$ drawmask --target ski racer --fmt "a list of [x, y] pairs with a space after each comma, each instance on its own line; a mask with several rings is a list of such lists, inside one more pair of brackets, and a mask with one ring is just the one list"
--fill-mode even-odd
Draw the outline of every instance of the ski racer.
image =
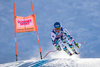
[[66, 44], [72, 49], [74, 50], [72, 51], [76, 54], [80, 54], [74, 49], [74, 45], [76, 45], [79, 49], [78, 43], [75, 42], [73, 38], [73, 36], [72, 38], [66, 28], [61, 27], [60, 23], [59, 22], [55, 22], [54, 24], [54, 28], [51, 33], [51, 37], [53, 45], [54, 45], [59, 52], [61, 49], [60, 41], [63, 43], [62, 46], [63, 50], [70, 55], [73, 55], [73, 53], [71, 53], [68, 49], [66, 45], [63, 44]]

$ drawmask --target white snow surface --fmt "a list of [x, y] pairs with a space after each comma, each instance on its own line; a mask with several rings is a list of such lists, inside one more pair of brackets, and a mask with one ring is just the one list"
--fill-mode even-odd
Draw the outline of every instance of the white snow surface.
[[71, 57], [67, 55], [67, 54], [62, 51], [63, 52], [52, 53], [52, 55], [46, 58], [41, 60], [36, 58], [34, 58], [27, 60], [20, 61], [8, 63], [2, 64], [0, 64], [0, 67], [100, 67], [100, 58], [80, 58], [80, 57], [75, 55], [71, 56]]

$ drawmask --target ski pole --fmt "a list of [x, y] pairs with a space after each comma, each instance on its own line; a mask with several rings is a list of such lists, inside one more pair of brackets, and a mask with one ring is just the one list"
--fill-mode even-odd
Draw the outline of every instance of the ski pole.
[[52, 52], [56, 52], [58, 50], [55, 50], [47, 52], [45, 56], [42, 58], [44, 58], [49, 54]]

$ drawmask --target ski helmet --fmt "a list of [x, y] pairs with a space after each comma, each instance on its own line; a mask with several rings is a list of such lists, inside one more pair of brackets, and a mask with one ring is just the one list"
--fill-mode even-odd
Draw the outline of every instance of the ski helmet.
[[59, 22], [55, 22], [54, 25], [55, 29], [56, 28], [62, 27], [61, 26]]

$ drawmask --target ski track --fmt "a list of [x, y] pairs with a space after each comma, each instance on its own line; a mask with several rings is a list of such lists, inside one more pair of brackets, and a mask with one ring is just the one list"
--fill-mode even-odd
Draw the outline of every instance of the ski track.
[[26, 63], [18, 67], [34, 67], [41, 66], [46, 63], [50, 61], [48, 60], [41, 60], [43, 61], [38, 61], [34, 63], [32, 62]]
[[32, 63], [34, 62], [29, 62], [24, 64], [18, 67], [38, 67], [43, 65], [44, 64], [54, 61], [56, 59], [51, 59], [53, 60], [43, 60], [39, 61]]

